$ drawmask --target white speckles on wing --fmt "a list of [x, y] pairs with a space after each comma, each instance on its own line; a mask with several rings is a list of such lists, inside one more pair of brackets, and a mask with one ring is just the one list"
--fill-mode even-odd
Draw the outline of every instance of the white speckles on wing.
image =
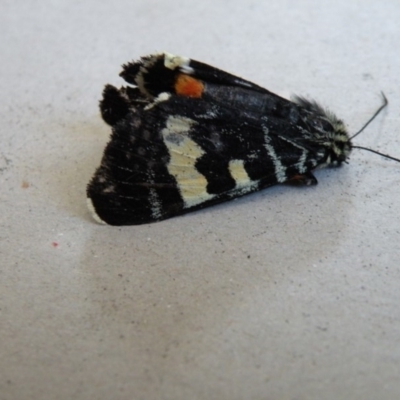
[[162, 205], [159, 197], [155, 189], [151, 187], [149, 195], [149, 201], [151, 206], [152, 214], [152, 218], [155, 220], [159, 220], [162, 215]]
[[250, 83], [246, 82], [245, 82], [241, 79], [235, 79], [234, 82], [235, 83], [240, 86], [246, 86], [250, 88], [253, 86]]
[[298, 161], [295, 166], [297, 170], [301, 173], [306, 173], [307, 169], [305, 164], [308, 158], [309, 152], [303, 147], [299, 145], [295, 142], [281, 135], [280, 139], [283, 140], [302, 151], [302, 153]]
[[286, 167], [282, 165], [282, 164], [277, 155], [273, 146], [269, 145], [270, 144], [266, 144], [264, 145], [273, 163], [275, 171], [275, 175], [277, 179], [277, 181], [281, 183], [286, 181], [287, 180], [286, 171]]
[[97, 213], [95, 209], [91, 198], [87, 198], [87, 206], [92, 215], [93, 219], [100, 224], [104, 224], [107, 225], [107, 223], [100, 218]]
[[306, 168], [305, 164], [307, 160], [307, 154], [308, 154], [307, 150], [303, 149], [301, 150], [303, 150], [299, 160], [296, 165], [296, 169], [301, 173], [305, 173], [307, 169]]
[[264, 146], [268, 153], [271, 159], [274, 166], [276, 179], [280, 183], [285, 182], [287, 179], [286, 172], [286, 168], [281, 162], [275, 151], [274, 147], [273, 146], [269, 144], [270, 140], [269, 135], [268, 137], [269, 132], [267, 128], [264, 128], [265, 134], [265, 142]]
[[172, 95], [166, 92], [162, 92], [154, 99], [152, 103], [148, 104], [144, 109], [144, 110], [148, 110], [152, 108], [160, 102], [167, 101], [171, 96]]
[[115, 191], [115, 187], [114, 185], [111, 185], [107, 186], [107, 187], [103, 189], [103, 193], [114, 193]]

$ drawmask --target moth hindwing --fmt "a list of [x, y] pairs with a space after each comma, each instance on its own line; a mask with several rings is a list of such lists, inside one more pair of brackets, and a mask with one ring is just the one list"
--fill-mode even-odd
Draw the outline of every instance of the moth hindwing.
[[113, 225], [143, 224], [158, 221], [232, 199], [279, 183], [290, 182], [302, 185], [313, 185], [317, 183], [312, 171], [327, 166], [339, 166], [348, 158], [352, 148], [351, 141], [342, 121], [315, 102], [296, 97], [293, 102], [280, 97], [257, 85], [198, 61], [165, 53], [144, 57], [139, 61], [126, 64], [120, 74], [129, 85], [118, 89], [110, 85], [105, 86], [100, 106], [103, 118], [112, 128], [111, 139], [105, 149], [101, 164], [87, 187], [88, 204], [97, 221]]

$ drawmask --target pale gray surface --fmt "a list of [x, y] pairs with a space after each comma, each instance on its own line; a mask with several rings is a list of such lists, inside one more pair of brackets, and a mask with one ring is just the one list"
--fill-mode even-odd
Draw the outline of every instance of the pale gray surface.
[[122, 228], [104, 227], [92, 222], [85, 205], [85, 186], [98, 164], [110, 130], [100, 119], [97, 105], [104, 83], [122, 84], [118, 76], [122, 63], [155, 51], [166, 50], [208, 62], [254, 81], [284, 96], [296, 93], [312, 96], [336, 111], [354, 133], [380, 104], [379, 90], [386, 92], [390, 106], [356, 142], [400, 156], [399, 136], [400, 96], [400, 1], [388, 1], [182, 1], [26, 1], [2, 1], [0, 17], [1, 140], [0, 155], [0, 247], [1, 256], [0, 395], [0, 400], [55, 399], [169, 399], [238, 399], [400, 399], [400, 223], [400, 165], [365, 152], [355, 151], [350, 163], [341, 169], [318, 172], [320, 184], [314, 188], [276, 187], [234, 202], [157, 224]]

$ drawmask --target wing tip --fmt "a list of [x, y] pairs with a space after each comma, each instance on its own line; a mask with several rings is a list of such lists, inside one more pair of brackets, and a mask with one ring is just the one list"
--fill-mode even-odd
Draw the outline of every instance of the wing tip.
[[95, 207], [91, 198], [89, 197], [87, 197], [87, 206], [94, 220], [98, 223], [102, 225], [108, 225], [104, 220], [100, 218], [100, 217], [97, 213]]

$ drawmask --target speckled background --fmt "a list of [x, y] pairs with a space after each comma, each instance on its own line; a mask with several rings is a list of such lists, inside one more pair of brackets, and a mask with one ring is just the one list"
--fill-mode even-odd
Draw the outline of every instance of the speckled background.
[[98, 164], [111, 129], [99, 117], [98, 104], [104, 83], [123, 84], [118, 75], [122, 63], [162, 49], [198, 59], [244, 77], [287, 97], [293, 92], [316, 98], [343, 118], [354, 133], [378, 108], [382, 89], [390, 100], [389, 108], [358, 137], [356, 142], [400, 157], [400, 3], [396, 1], [247, 1], [241, 0], [165, 1], [145, 0], [102, 2], [92, 1], [15, 1], [2, 1], [0, 19], [1, 128], [0, 133], [0, 400], [99, 399], [127, 400], [352, 399], [400, 399], [400, 186], [400, 164], [355, 150], [349, 164], [338, 170], [318, 171], [319, 186], [310, 188], [276, 187], [236, 201], [157, 224], [119, 228], [96, 225], [85, 206], [85, 187]]

